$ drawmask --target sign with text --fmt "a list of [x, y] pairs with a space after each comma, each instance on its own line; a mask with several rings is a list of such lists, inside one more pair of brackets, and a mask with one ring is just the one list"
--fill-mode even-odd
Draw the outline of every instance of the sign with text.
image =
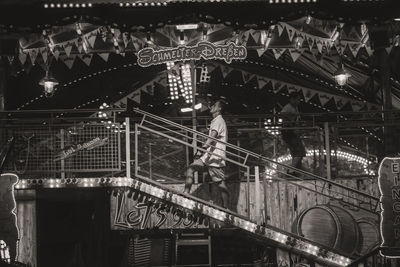
[[129, 230], [136, 229], [134, 230], [149, 229], [172, 229], [195, 228], [207, 228], [204, 224], [194, 217], [196, 216], [189, 212], [185, 212], [181, 209], [172, 209], [161, 203], [156, 204], [149, 201], [139, 201], [128, 197], [129, 192], [125, 192], [117, 196], [111, 195], [111, 208], [110, 212], [111, 218], [111, 230]]
[[174, 48], [155, 50], [151, 47], [144, 48], [138, 52], [138, 57], [137, 61], [140, 66], [145, 67], [161, 64], [173, 61], [179, 61], [198, 60], [202, 59], [206, 60], [215, 59], [220, 59], [229, 64], [235, 59], [245, 59], [247, 56], [247, 50], [245, 46], [239, 46], [232, 42], [224, 45], [216, 45], [207, 41], [203, 41], [194, 46], [181, 46]]
[[382, 242], [381, 245], [382, 248], [381, 253], [386, 256], [391, 257], [400, 257], [400, 158], [384, 158], [380, 165], [378, 181], [380, 193], [381, 213], [381, 218], [380, 229]]
[[88, 141], [81, 144], [74, 145], [68, 148], [63, 150], [59, 153], [56, 155], [54, 160], [56, 161], [68, 158], [83, 150], [91, 150], [97, 147], [103, 146], [103, 145], [107, 144], [108, 140], [108, 137], [102, 138], [97, 137], [93, 139]]

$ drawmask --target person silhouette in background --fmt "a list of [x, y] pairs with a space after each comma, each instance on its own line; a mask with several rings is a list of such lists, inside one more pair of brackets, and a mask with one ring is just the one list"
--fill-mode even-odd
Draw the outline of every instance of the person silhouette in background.
[[[302, 141], [298, 132], [296, 129], [283, 129], [286, 127], [293, 127], [297, 126], [300, 118], [300, 114], [298, 108], [300, 100], [300, 96], [297, 92], [293, 92], [289, 94], [289, 103], [283, 107], [280, 114], [285, 115], [283, 119], [283, 128], [281, 131], [282, 136], [282, 140], [285, 142], [289, 149], [292, 157], [292, 167], [299, 169], [303, 169], [302, 164], [302, 158], [306, 155], [306, 151]], [[298, 175], [294, 170], [289, 169], [287, 173], [290, 175]]]
[[[190, 164], [187, 170], [186, 175], [185, 188], [184, 193], [189, 194], [193, 183], [194, 171], [200, 171], [207, 170], [211, 178], [212, 182], [216, 183], [220, 189], [221, 193], [221, 197], [223, 202], [222, 206], [228, 208], [229, 194], [225, 181], [225, 169], [226, 147], [225, 143], [227, 142], [228, 132], [225, 120], [223, 119], [222, 114], [224, 107], [224, 103], [218, 99], [210, 108], [210, 112], [212, 115], [213, 119], [210, 126], [209, 133], [209, 137], [202, 147], [208, 151], [200, 156], [201, 151], [198, 152], [192, 164]], [[218, 141], [214, 140], [210, 138], [216, 138]]]

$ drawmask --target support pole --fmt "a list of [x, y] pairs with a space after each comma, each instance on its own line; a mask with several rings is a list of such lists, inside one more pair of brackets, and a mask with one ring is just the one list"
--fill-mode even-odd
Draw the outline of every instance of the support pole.
[[381, 48], [377, 49], [374, 53], [378, 60], [381, 88], [383, 95], [383, 109], [385, 110], [384, 115], [384, 123], [385, 125], [383, 129], [384, 135], [384, 152], [383, 156], [393, 156], [396, 154], [392, 131], [392, 126], [386, 125], [392, 123], [392, 116], [391, 112], [392, 108], [392, 94], [390, 78], [391, 73], [390, 66], [390, 58], [385, 48]]
[[[196, 102], [196, 90], [197, 86], [196, 81], [196, 75], [197, 75], [196, 71], [196, 67], [194, 61], [191, 61], [190, 65], [192, 89], [192, 129], [197, 132], [197, 122], [195, 106]], [[195, 132], [193, 135], [193, 155], [195, 155], [197, 151], [197, 136]], [[198, 185], [198, 173], [197, 170], [194, 174], [194, 183]]]
[[[131, 154], [130, 147], [130, 119], [131, 118], [127, 117], [125, 119], [125, 134], [126, 152], [126, 176], [127, 178], [131, 178], [131, 173], [130, 156], [130, 152]], [[137, 144], [134, 145], [137, 146]]]
[[255, 219], [258, 225], [259, 224], [261, 223], [261, 218], [260, 214], [261, 210], [261, 205], [260, 200], [261, 202], [260, 189], [259, 170], [259, 166], [255, 166], [255, 180], [254, 184], [255, 190]]
[[328, 122], [326, 122], [324, 123], [325, 141], [326, 161], [326, 167], [327, 175], [327, 179], [331, 179], [331, 156], [330, 145], [329, 138], [330, 140], [329, 133], [329, 126]]

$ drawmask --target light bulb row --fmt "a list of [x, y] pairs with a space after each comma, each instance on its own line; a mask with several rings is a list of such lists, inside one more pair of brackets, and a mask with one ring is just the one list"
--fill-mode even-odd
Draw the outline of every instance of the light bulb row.
[[313, 255], [320, 257], [324, 260], [339, 264], [346, 265], [350, 264], [350, 259], [344, 257], [340, 255], [326, 251], [326, 250], [308, 242], [262, 226], [243, 218], [241, 218], [212, 206], [198, 202], [183, 196], [150, 184], [139, 181], [134, 179], [117, 177], [109, 178], [78, 178], [56, 179], [21, 179], [14, 188], [19, 189], [43, 187], [48, 188], [83, 187], [102, 187], [106, 186], [113, 187], [129, 187], [133, 189], [163, 200], [169, 201], [186, 209], [199, 212], [216, 220], [229, 223], [243, 230], [268, 238], [272, 239], [279, 243], [307, 253]]

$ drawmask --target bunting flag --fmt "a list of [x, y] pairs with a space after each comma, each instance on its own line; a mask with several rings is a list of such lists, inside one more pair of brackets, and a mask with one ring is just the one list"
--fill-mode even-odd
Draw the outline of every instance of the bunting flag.
[[77, 56], [88, 66], [90, 66], [91, 61], [93, 56], [93, 54], [81, 54]]
[[73, 46], [72, 43], [67, 43], [63, 45], [64, 50], [68, 58], [70, 56], [72, 49]]
[[99, 53], [98, 55], [106, 62], [108, 62], [109, 54], [110, 53]]
[[26, 61], [27, 58], [27, 54], [22, 52], [20, 52], [18, 56], [19, 60], [21, 63], [21, 65], [24, 65]]
[[[362, 46], [365, 47], [367, 54], [371, 56], [373, 51], [369, 42], [368, 30], [365, 24], [358, 28], [354, 27], [346, 28], [348, 32], [340, 42], [329, 38], [313, 35], [296, 28], [285, 22], [280, 22], [270, 28], [272, 34], [281, 36], [285, 31], [290, 42], [299, 38], [296, 42], [300, 41], [301, 46], [306, 41], [306, 46], [314, 56], [316, 52], [314, 47], [319, 53], [329, 52], [333, 45], [341, 54], [347, 47], [355, 58], [358, 54]], [[239, 44], [246, 45], [250, 37], [257, 43], [256, 52], [260, 58], [268, 48], [273, 50], [273, 55], [278, 60], [287, 48], [279, 48], [269, 47], [269, 43], [267, 39], [268, 32], [264, 30], [255, 30], [251, 29], [242, 31], [234, 37], [226, 31], [226, 26], [222, 24], [217, 24], [210, 27], [207, 31], [208, 35], [218, 31], [224, 32], [224, 38], [214, 42], [217, 43], [224, 43], [238, 40]], [[109, 42], [110, 31], [102, 26], [96, 29], [71, 40], [68, 40], [60, 43], [54, 44], [55, 51], [59, 50], [60, 52], [64, 51], [69, 58], [74, 46], [76, 46], [79, 53], [84, 53], [79, 37], [87, 41], [89, 47], [94, 48], [98, 36], [101, 35], [104, 42]], [[144, 47], [147, 42], [145, 34], [136, 34], [125, 32], [112, 28], [111, 31], [118, 42], [123, 43], [125, 48], [129, 47], [137, 51]], [[42, 54], [43, 59], [48, 58], [48, 50], [43, 47], [38, 51], [39, 48], [23, 49], [23, 52], [30, 55], [31, 62], [34, 64], [39, 53]], [[161, 34], [171, 39], [175, 43], [179, 38], [175, 33], [169, 29], [160, 28], [156, 30], [156, 34]], [[300, 50], [300, 54], [289, 47], [290, 56], [294, 62], [303, 54], [304, 50]], [[201, 33], [191, 32], [192, 36], [188, 36], [189, 40], [195, 42], [203, 37]], [[102, 57], [106, 62], [108, 59], [108, 55], [104, 52]], [[392, 50], [392, 46], [386, 49], [389, 54]], [[24, 62], [24, 55], [20, 57]], [[332, 34], [331, 29], [328, 34]], [[122, 57], [125, 54], [121, 53]]]
[[57, 60], [58, 60], [60, 53], [61, 52], [57, 49], [56, 49], [53, 54], [54, 58]]
[[286, 48], [281, 49], [281, 48], [277, 49], [272, 49], [275, 59], [277, 60], [279, 59], [281, 55], [283, 55], [286, 50]]
[[39, 49], [35, 48], [37, 49], [30, 49], [29, 52], [28, 51], [31, 60], [31, 64], [34, 65], [38, 55], [39, 51]]
[[48, 49], [46, 48], [42, 48], [39, 50], [42, 57], [43, 58], [43, 62], [47, 62], [48, 56]]
[[63, 56], [65, 55], [61, 56], [60, 57], [60, 58], [69, 69], [71, 69], [74, 63], [76, 56], [77, 55]]
[[234, 69], [224, 65], [220, 65], [220, 67], [223, 78], [226, 78], [229, 73]]
[[255, 75], [251, 73], [247, 72], [244, 72], [243, 70], [242, 74], [242, 78], [244, 82], [244, 83], [248, 83]]
[[305, 49], [303, 48], [299, 49], [289, 49], [289, 53], [293, 61], [293, 62], [297, 62], [295, 61], [304, 53]]
[[267, 84], [268, 84], [269, 81], [259, 76], [257, 76], [257, 80], [259, 89], [261, 89]]
[[276, 26], [278, 27], [276, 27], [278, 31], [278, 35], [281, 36], [283, 32], [284, 28], [284, 26], [280, 23], [279, 22]]
[[97, 35], [92, 35], [87, 38], [88, 42], [92, 49], [93, 47], [94, 49], [95, 40], [96, 42]]

